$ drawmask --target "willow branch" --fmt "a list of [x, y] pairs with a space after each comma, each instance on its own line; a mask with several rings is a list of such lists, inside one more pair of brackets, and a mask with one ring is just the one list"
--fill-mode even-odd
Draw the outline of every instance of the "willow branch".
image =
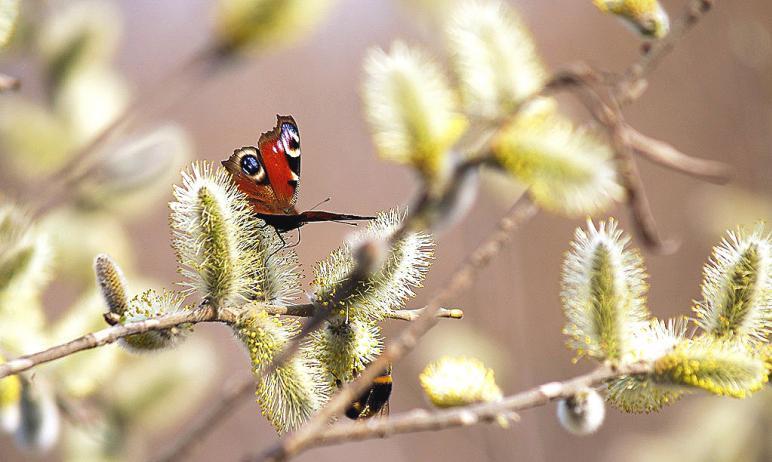
[[297, 431], [286, 436], [257, 459], [275, 461], [284, 460], [304, 450], [326, 427], [331, 419], [342, 412], [372, 381], [388, 364], [397, 361], [414, 348], [420, 338], [437, 323], [436, 315], [442, 304], [470, 286], [473, 279], [477, 272], [495, 257], [510, 238], [512, 231], [531, 218], [538, 209], [524, 195], [499, 223], [496, 231], [492, 234], [471, 253], [460, 267], [455, 272], [447, 285], [432, 298], [422, 314], [392, 342], [386, 346], [382, 354], [365, 369], [356, 380], [343, 386], [316, 415]]
[[717, 184], [724, 184], [731, 179], [734, 170], [728, 165], [720, 162], [695, 158], [683, 153], [671, 145], [643, 134], [629, 126], [625, 127], [627, 141], [634, 151], [641, 156], [657, 164], [694, 177]]
[[378, 438], [384, 438], [399, 434], [435, 431], [458, 427], [464, 427], [484, 423], [495, 423], [499, 416], [544, 405], [556, 400], [565, 399], [574, 395], [583, 388], [599, 386], [611, 379], [623, 376], [638, 375], [650, 372], [651, 366], [645, 363], [635, 363], [618, 367], [602, 366], [589, 373], [561, 382], [550, 382], [504, 398], [496, 402], [476, 404], [432, 412], [422, 409], [418, 409], [379, 419], [335, 425], [319, 434], [308, 442], [307, 448], [335, 445], [340, 443]]
[[[317, 309], [311, 302], [306, 304], [302, 304], [282, 306], [270, 305], [258, 305], [259, 308], [264, 310], [269, 314], [302, 317], [313, 317]], [[423, 308], [394, 310], [387, 313], [386, 318], [398, 320], [413, 321], [417, 319], [426, 307]], [[441, 308], [435, 315], [440, 318], [459, 319], [463, 318], [463, 311], [459, 309], [453, 309]]]
[[235, 319], [230, 312], [223, 310], [219, 312], [208, 304], [193, 310], [170, 314], [147, 320], [116, 325], [84, 335], [68, 342], [54, 346], [45, 350], [12, 359], [0, 365], [0, 378], [19, 373], [39, 365], [65, 357], [81, 351], [91, 349], [115, 342], [124, 337], [154, 330], [166, 329], [185, 324], [192, 324], [204, 322], [233, 322]]

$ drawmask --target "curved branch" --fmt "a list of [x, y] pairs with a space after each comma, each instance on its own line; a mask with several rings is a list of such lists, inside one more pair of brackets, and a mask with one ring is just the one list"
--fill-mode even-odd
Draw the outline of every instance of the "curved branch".
[[602, 366], [591, 372], [562, 382], [551, 382], [530, 389], [495, 402], [476, 404], [431, 412], [421, 408], [380, 419], [334, 425], [307, 442], [306, 449], [343, 443], [378, 438], [384, 438], [399, 434], [441, 430], [450, 428], [496, 422], [500, 415], [510, 415], [517, 411], [545, 405], [552, 401], [571, 397], [583, 388], [598, 386], [609, 380], [620, 376], [645, 374], [650, 372], [651, 366], [645, 363], [636, 363], [619, 367]]
[[183, 324], [192, 324], [204, 322], [231, 322], [235, 320], [227, 311], [219, 313], [208, 304], [193, 310], [170, 314], [151, 319], [120, 325], [116, 325], [91, 333], [84, 335], [66, 343], [54, 346], [45, 350], [12, 359], [0, 365], [0, 378], [19, 373], [44, 363], [56, 360], [75, 353], [115, 342], [124, 337], [149, 331], [171, 328]]

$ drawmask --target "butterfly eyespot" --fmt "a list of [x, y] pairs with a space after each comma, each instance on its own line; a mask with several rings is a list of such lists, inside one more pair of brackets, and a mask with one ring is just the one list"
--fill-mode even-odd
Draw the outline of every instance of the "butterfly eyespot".
[[261, 171], [261, 167], [259, 162], [254, 155], [247, 155], [242, 158], [240, 163], [242, 171], [247, 175], [252, 176], [257, 174]]
[[288, 142], [288, 148], [293, 151], [297, 150], [301, 147], [300, 146], [299, 140], [291, 136]]

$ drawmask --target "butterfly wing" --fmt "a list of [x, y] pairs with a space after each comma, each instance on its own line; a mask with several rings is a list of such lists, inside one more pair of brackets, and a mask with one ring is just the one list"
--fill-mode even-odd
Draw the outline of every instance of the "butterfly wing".
[[293, 215], [297, 213], [294, 208], [298, 192], [300, 169], [300, 156], [299, 133], [293, 118], [289, 116], [277, 116], [277, 124], [272, 130], [261, 134], [257, 147], [243, 147], [237, 150], [226, 160], [221, 163], [231, 174], [236, 184], [243, 193], [247, 195], [258, 213], [265, 214]]
[[290, 213], [297, 200], [300, 177], [300, 166], [301, 154], [298, 128], [292, 116], [277, 116], [277, 124], [272, 130], [264, 133], [259, 138], [258, 147], [268, 178], [269, 183], [276, 198], [278, 207], [286, 213]]

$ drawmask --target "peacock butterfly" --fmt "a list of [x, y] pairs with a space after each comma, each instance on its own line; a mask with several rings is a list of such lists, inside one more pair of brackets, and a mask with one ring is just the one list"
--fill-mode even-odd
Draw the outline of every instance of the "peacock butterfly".
[[313, 211], [298, 212], [295, 207], [299, 190], [301, 153], [298, 127], [292, 116], [277, 116], [277, 124], [272, 130], [262, 133], [255, 148], [251, 146], [239, 148], [226, 160], [222, 161], [222, 165], [230, 172], [236, 185], [248, 198], [258, 216], [281, 233], [296, 229], [310, 222], [370, 220], [375, 217], [344, 214], [322, 211]]

